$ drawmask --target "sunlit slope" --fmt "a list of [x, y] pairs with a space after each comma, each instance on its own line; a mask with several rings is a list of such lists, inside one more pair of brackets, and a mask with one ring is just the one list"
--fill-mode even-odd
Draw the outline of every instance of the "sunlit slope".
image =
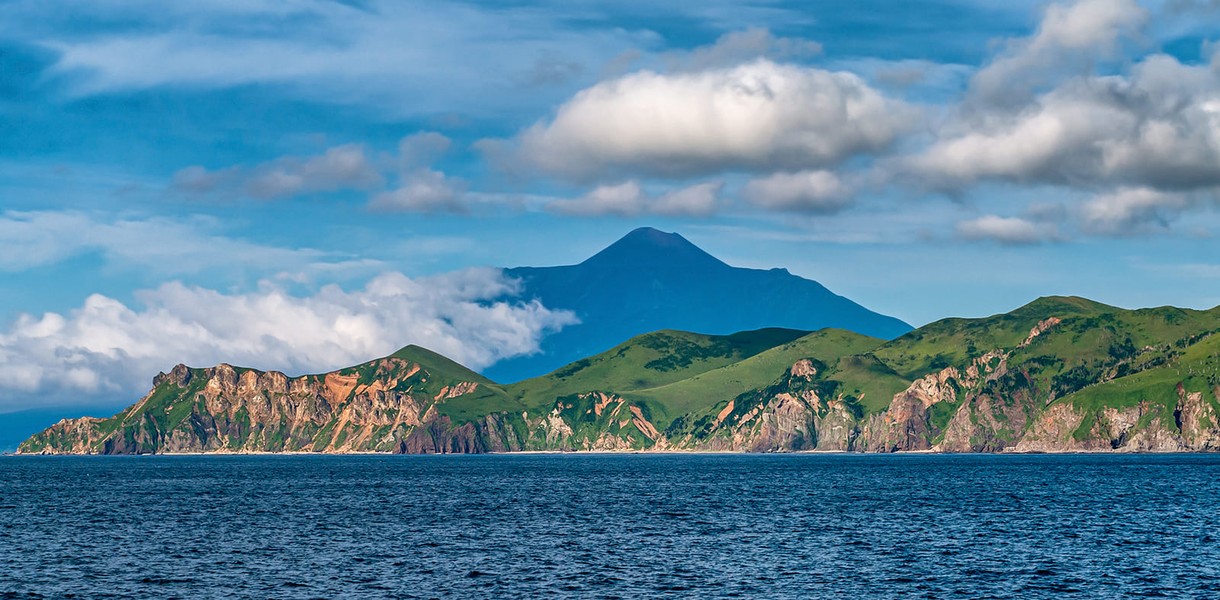
[[1168, 307], [1128, 310], [1073, 297], [1047, 297], [1005, 314], [982, 318], [940, 320], [889, 342], [834, 328], [811, 332], [771, 328], [718, 336], [667, 330], [642, 335], [541, 377], [506, 385], [498, 384], [439, 354], [412, 345], [388, 357], [330, 373], [295, 377], [222, 365], [203, 370], [181, 366], [157, 377], [149, 394], [114, 418], [65, 420], [22, 444], [21, 452], [98, 453], [295, 451], [478, 452], [529, 450], [660, 450], [681, 449], [771, 451], [801, 450], [990, 452], [997, 451], [1220, 451], [1220, 308], [1204, 311]]
[[587, 392], [627, 393], [636, 390], [652, 388], [688, 379], [703, 373], [740, 362], [774, 347], [790, 343], [805, 336], [807, 332], [785, 329], [771, 328], [720, 336], [668, 330], [637, 336], [603, 353], [577, 361], [544, 376], [501, 387], [506, 395], [494, 398], [476, 396], [454, 399], [438, 409], [453, 418], [468, 418], [482, 414], [489, 410], [519, 411], [540, 408], [554, 403], [556, 398]]
[[[845, 358], [865, 353], [882, 344], [882, 340], [838, 329], [825, 329], [771, 348], [750, 358], [679, 381], [661, 386], [636, 390], [628, 394], [629, 397], [653, 402], [662, 407], [666, 414], [674, 416], [710, 407], [748, 391], [767, 386], [798, 360], [813, 357], [836, 368], [827, 377], [841, 374], [859, 391], [860, 385], [871, 390], [873, 382], [861, 377], [857, 365], [867, 359], [859, 357], [839, 363]], [[875, 391], [876, 396], [886, 392]]]

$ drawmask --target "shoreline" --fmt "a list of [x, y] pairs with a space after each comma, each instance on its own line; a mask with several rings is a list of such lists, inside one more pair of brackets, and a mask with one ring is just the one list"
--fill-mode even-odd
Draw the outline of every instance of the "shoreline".
[[1040, 451], [962, 452], [942, 452], [934, 450], [907, 450], [891, 452], [863, 452], [836, 450], [806, 450], [786, 452], [756, 452], [733, 450], [530, 450], [526, 451], [471, 453], [424, 453], [404, 454], [389, 452], [317, 452], [297, 451], [275, 452], [173, 452], [140, 454], [49, 453], [45, 454], [8, 452], [0, 454], [0, 458], [33, 457], [226, 457], [249, 456], [315, 456], [320, 457], [365, 456], [531, 456], [545, 455], [618, 456], [642, 455], [665, 456], [692, 455], [787, 456], [985, 456], [1087, 455], [1106, 456], [1153, 455], [1159, 456], [1180, 455], [1212, 455], [1218, 452], [1181, 450], [1169, 451], [1101, 451], [1079, 450]]

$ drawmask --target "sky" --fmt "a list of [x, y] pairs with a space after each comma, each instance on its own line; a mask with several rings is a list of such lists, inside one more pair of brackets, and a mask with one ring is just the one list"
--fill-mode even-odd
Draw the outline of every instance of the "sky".
[[514, 297], [518, 287], [497, 268], [578, 263], [639, 225], [676, 232], [737, 267], [787, 268], [879, 312], [919, 325], [950, 316], [976, 317], [1005, 312], [1046, 294], [1080, 295], [1127, 308], [1167, 305], [1207, 309], [1220, 303], [1220, 4], [1214, 0], [925, 1], [477, 2], [212, 0], [197, 2], [0, 0], [0, 349], [0, 413], [49, 406], [125, 404], [146, 390], [151, 376], [180, 362], [200, 366], [226, 362], [295, 373], [327, 371], [420, 343], [475, 368], [536, 350], [542, 337], [575, 321], [573, 315]]

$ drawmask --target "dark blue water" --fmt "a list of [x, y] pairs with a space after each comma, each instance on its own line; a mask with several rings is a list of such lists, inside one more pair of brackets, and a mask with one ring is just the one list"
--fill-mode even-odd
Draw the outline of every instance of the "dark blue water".
[[1039, 597], [1073, 593], [1079, 597], [1220, 597], [1220, 456], [527, 455], [521, 456], [46, 457], [0, 457], [0, 597], [256, 597], [260, 598], [601, 597]]

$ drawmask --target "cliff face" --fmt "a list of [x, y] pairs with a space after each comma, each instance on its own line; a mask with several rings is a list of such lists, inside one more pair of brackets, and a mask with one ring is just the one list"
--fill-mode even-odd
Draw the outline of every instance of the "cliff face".
[[[222, 365], [202, 370], [178, 366], [154, 379], [152, 390], [130, 408], [109, 419], [86, 418], [62, 421], [22, 444], [21, 453], [326, 452], [475, 453], [532, 450], [586, 451], [673, 450], [784, 452], [809, 450], [879, 452], [1220, 451], [1220, 330], [1220, 313], [1163, 309], [1124, 311], [1073, 299], [1051, 299], [991, 319], [942, 321], [888, 343], [843, 332], [817, 333], [797, 339], [768, 333], [776, 346], [727, 365], [727, 354], [701, 350], [728, 343], [718, 338], [676, 345], [659, 343], [678, 334], [652, 335], [539, 379], [503, 387], [423, 349], [406, 349], [389, 357], [326, 374], [295, 377]], [[620, 389], [592, 389], [613, 380]]]
[[391, 451], [398, 446], [399, 440], [422, 425], [427, 410], [435, 404], [478, 389], [477, 382], [457, 382], [437, 388], [421, 365], [397, 358], [386, 358], [361, 366], [360, 370], [290, 378], [281, 373], [240, 370], [225, 364], [206, 369], [190, 369], [182, 364], [154, 379], [154, 389], [132, 407], [110, 419], [64, 420], [22, 445], [20, 452], [131, 454], [178, 452], [222, 452], [285, 451], [322, 452]]

